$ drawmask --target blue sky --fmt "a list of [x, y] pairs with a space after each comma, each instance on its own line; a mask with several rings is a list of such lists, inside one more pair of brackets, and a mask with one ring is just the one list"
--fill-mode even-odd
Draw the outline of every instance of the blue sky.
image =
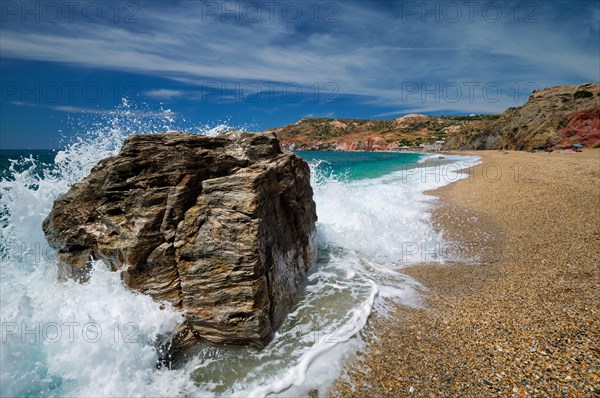
[[522, 104], [533, 89], [556, 85], [600, 81], [600, 1], [413, 1], [391, 2], [361, 1], [255, 1], [251, 2], [181, 1], [7, 1], [0, 2], [0, 148], [55, 148], [74, 134], [82, 134], [90, 123], [110, 120], [111, 112], [124, 117], [168, 120], [164, 127], [195, 130], [202, 126], [224, 123], [256, 131], [291, 123], [305, 117], [393, 118], [409, 113], [446, 114], [495, 113]]

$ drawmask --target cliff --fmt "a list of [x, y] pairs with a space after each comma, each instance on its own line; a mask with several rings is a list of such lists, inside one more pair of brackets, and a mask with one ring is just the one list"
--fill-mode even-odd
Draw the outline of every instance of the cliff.
[[118, 155], [100, 161], [87, 178], [76, 184], [63, 196], [57, 199], [43, 226], [48, 242], [58, 251], [62, 276], [84, 278], [90, 267], [89, 258], [102, 260], [113, 270], [120, 271], [125, 284], [132, 289], [169, 302], [184, 312], [187, 322], [179, 341], [183, 345], [198, 337], [217, 343], [266, 345], [286, 315], [306, 272], [316, 259], [316, 211], [307, 163], [292, 153], [282, 151], [274, 134], [233, 133], [216, 137], [174, 133], [135, 135], [126, 140]]
[[499, 118], [488, 123], [478, 125], [474, 124], [466, 128], [449, 135], [444, 149], [501, 149], [524, 150], [546, 150], [567, 147], [574, 143], [579, 143], [585, 146], [592, 146], [600, 140], [600, 83], [591, 83], [574, 86], [558, 86], [543, 89], [532, 93], [527, 102], [523, 106], [509, 109], [501, 114]]
[[576, 142], [589, 147], [597, 144], [600, 140], [600, 82], [575, 86], [560, 86], [547, 88], [534, 92], [523, 106], [509, 109], [500, 115], [442, 116], [408, 115], [392, 120], [305, 118], [293, 124], [269, 130], [276, 133], [285, 148], [301, 150], [390, 150], [402, 146], [417, 147], [422, 144], [445, 140], [444, 150], [475, 149], [545, 150], [568, 147]]

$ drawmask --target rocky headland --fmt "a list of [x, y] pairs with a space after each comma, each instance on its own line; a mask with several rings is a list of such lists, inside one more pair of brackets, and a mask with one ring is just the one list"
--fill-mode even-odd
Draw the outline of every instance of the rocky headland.
[[600, 145], [600, 82], [578, 85], [549, 87], [532, 93], [524, 106], [509, 109], [499, 115], [435, 116], [412, 114], [389, 120], [306, 118], [292, 124], [269, 130], [276, 133], [284, 147], [293, 150], [345, 150], [382, 151], [397, 150], [404, 146], [418, 151], [421, 144], [429, 144], [439, 141], [445, 141], [443, 150], [491, 150], [495, 149], [535, 151], [567, 148], [576, 142], [588, 148]]
[[450, 134], [463, 128], [474, 121], [481, 121], [498, 116], [480, 116], [465, 117], [461, 116], [451, 117], [434, 117], [418, 114], [411, 114], [391, 120], [305, 118], [293, 124], [269, 130], [276, 133], [281, 142], [283, 147], [292, 150], [389, 151], [402, 146], [415, 146], [444, 139]]
[[483, 124], [473, 124], [450, 135], [445, 145], [446, 149], [453, 150], [462, 149], [477, 150], [494, 149], [517, 150], [547, 150], [567, 148], [576, 143], [590, 148], [600, 142], [600, 83], [572, 86], [563, 86], [551, 87], [533, 92], [522, 107], [510, 108], [494, 120]]
[[200, 338], [217, 343], [250, 344], [260, 348], [267, 344], [287, 314], [305, 274], [316, 258], [316, 212], [310, 181], [310, 171], [306, 162], [292, 153], [282, 151], [274, 134], [250, 134], [235, 132], [223, 136], [211, 137], [171, 132], [129, 136], [117, 155], [100, 161], [88, 176], [55, 201], [53, 209], [42, 225], [48, 241], [58, 251], [62, 276], [85, 279], [92, 259], [103, 260], [113, 271], [122, 271], [123, 282], [132, 289], [169, 302], [185, 313], [186, 322], [177, 341], [184, 345]]

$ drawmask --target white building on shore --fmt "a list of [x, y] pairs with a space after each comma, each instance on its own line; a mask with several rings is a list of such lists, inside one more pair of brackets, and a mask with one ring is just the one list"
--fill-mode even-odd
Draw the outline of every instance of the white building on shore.
[[445, 142], [445, 140], [438, 140], [433, 143], [421, 144], [420, 146], [424, 152], [440, 152]]

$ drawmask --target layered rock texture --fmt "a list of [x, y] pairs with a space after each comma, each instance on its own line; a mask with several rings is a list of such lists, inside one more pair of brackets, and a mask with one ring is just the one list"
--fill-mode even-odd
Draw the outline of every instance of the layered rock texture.
[[282, 151], [274, 134], [231, 133], [225, 136], [209, 137], [173, 132], [169, 133], [130, 136], [125, 142], [119, 154], [99, 162], [86, 179], [74, 185], [68, 193], [57, 199], [43, 226], [48, 241], [59, 253], [62, 275], [83, 277], [90, 268], [89, 259], [101, 259], [114, 270], [122, 270], [123, 281], [131, 288], [160, 300], [166, 300], [185, 312], [187, 328], [184, 341], [196, 336], [217, 343], [246, 344], [262, 347], [268, 342], [287, 314], [305, 274], [316, 258], [315, 226], [316, 214], [308, 164], [294, 154]]

